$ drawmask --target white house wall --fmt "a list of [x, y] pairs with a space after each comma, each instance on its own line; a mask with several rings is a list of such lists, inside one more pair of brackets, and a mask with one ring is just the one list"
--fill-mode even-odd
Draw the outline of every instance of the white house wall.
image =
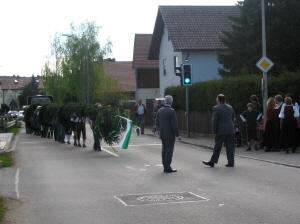
[[[180, 52], [174, 52], [174, 50], [171, 41], [168, 40], [168, 31], [164, 27], [164, 32], [160, 46], [159, 63], [159, 68], [160, 88], [160, 97], [164, 97], [164, 91], [166, 87], [180, 85], [180, 77], [176, 76], [174, 72], [174, 57], [177, 56], [178, 58], [179, 66], [182, 59], [182, 53]], [[164, 59], [165, 61], [166, 71], [166, 75], [164, 75]]]
[[148, 89], [136, 89], [136, 100], [141, 99], [142, 99], [143, 103], [146, 104], [146, 100], [149, 99], [161, 98], [160, 97], [159, 89], [157, 88], [150, 88]]
[[[180, 85], [180, 78], [174, 74], [174, 57], [177, 56], [179, 66], [184, 63], [188, 63], [192, 65], [193, 83], [203, 81], [205, 81], [222, 78], [218, 74], [218, 68], [222, 67], [217, 61], [217, 55], [216, 51], [191, 51], [188, 57], [188, 52], [174, 52], [174, 50], [171, 41], [168, 40], [168, 32], [166, 28], [164, 28], [164, 32], [160, 46], [159, 63], [160, 90], [160, 97], [164, 97], [164, 92], [166, 87], [172, 86], [176, 86]], [[164, 74], [164, 64], [165, 62], [166, 74]], [[184, 61], [188, 58], [188, 62]]]
[[223, 66], [217, 62], [217, 53], [214, 51], [194, 51], [189, 53], [188, 62], [185, 62], [186, 57], [187, 59], [188, 54], [187, 52], [183, 52], [182, 63], [188, 63], [192, 65], [193, 83], [203, 81], [205, 81], [222, 78], [218, 75], [218, 68]]

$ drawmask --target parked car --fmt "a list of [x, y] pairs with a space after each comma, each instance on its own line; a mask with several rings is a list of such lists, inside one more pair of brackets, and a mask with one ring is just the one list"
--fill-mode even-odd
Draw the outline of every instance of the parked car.
[[18, 114], [18, 111], [9, 111], [8, 113], [11, 117], [16, 118]]
[[24, 120], [24, 111], [22, 110], [23, 111], [19, 111], [17, 116], [18, 120]]

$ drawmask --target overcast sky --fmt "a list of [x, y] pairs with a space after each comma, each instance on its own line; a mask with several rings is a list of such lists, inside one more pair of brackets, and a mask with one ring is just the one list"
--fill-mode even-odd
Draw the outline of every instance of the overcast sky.
[[116, 59], [116, 61], [132, 61], [134, 38], [135, 33], [153, 33], [154, 26], [159, 5], [235, 5], [237, 0], [121, 0], [113, 1], [109, 0], [101, 1], [83, 0], [85, 1], [67, 0], [54, 0], [50, 1], [42, 0], [1, 0], [0, 5], [0, 76], [4, 75], [8, 76], [17, 75], [22, 76], [41, 75], [41, 70], [48, 56], [52, 54], [50, 45], [56, 32], [63, 33], [69, 33], [72, 21], [75, 25], [87, 21], [95, 21], [97, 25], [102, 27], [100, 30], [99, 40], [103, 46], [109, 37], [113, 44], [113, 54], [108, 56]]

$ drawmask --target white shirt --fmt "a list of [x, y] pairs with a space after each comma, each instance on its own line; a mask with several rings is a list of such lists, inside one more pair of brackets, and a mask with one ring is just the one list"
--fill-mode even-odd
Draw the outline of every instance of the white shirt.
[[279, 117], [280, 118], [285, 118], [284, 113], [284, 106], [292, 106], [294, 111], [294, 115], [295, 119], [297, 117], [299, 117], [299, 111], [296, 107], [296, 106], [291, 105], [287, 105], [283, 104], [283, 105], [280, 112]]
[[140, 115], [144, 115], [144, 106], [142, 105], [138, 105], [138, 114]]

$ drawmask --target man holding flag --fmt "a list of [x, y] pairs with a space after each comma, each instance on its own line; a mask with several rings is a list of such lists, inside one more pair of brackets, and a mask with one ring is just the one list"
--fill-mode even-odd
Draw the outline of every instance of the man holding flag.
[[165, 106], [158, 110], [156, 117], [156, 123], [155, 121], [156, 130], [159, 130], [159, 138], [161, 139], [162, 143], [162, 163], [164, 167], [164, 172], [167, 173], [177, 172], [178, 171], [174, 169], [173, 170], [171, 166], [173, 154], [174, 149], [175, 139], [181, 140], [179, 133], [176, 114], [175, 110], [171, 108], [171, 106], [173, 102], [173, 97], [169, 95], [168, 94], [165, 98]]

